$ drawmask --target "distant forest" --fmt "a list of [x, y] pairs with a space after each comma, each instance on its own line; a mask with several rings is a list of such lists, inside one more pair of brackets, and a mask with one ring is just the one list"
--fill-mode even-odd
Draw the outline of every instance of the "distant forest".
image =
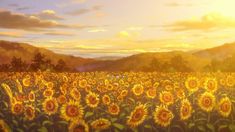
[[16, 57], [14, 56], [9, 64], [1, 64], [0, 67], [0, 71], [3, 72], [26, 72], [43, 71], [61, 72], [76, 71], [73, 69], [69, 68], [64, 60], [60, 59], [58, 60], [57, 64], [52, 64], [52, 61], [49, 59], [43, 54], [39, 52], [40, 53], [35, 54], [33, 58], [30, 63], [27, 63], [20, 58], [21, 57]]
[[[64, 60], [60, 59], [58, 60], [56, 64], [53, 64], [51, 60], [49, 59], [43, 54], [39, 52], [39, 53], [35, 54], [33, 58], [30, 63], [27, 63], [20, 58], [21, 57], [16, 57], [14, 56], [9, 64], [1, 64], [0, 67], [0, 72], [30, 72], [41, 71], [62, 72], [76, 72], [78, 71], [74, 68], [69, 68]], [[153, 58], [152, 61], [148, 65], [141, 68], [140, 71], [147, 72], [155, 72], [153, 71], [160, 72], [197, 72], [187, 65], [189, 63], [180, 55], [178, 55], [171, 58], [169, 62], [164, 62], [157, 60], [159, 59]], [[227, 58], [223, 60], [213, 59], [212, 58], [211, 63], [203, 68], [203, 72], [219, 72], [217, 71], [226, 72], [235, 72], [235, 55], [232, 56]], [[132, 69], [127, 70], [132, 72]]]

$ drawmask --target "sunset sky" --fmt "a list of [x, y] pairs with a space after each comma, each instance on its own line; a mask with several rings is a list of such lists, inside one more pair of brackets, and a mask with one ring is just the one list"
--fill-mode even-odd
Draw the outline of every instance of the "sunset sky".
[[58, 53], [69, 54], [85, 57], [116, 56], [124, 56], [146, 52], [157, 52], [177, 50], [190, 51], [213, 47], [229, 42], [235, 42], [235, 0], [0, 0], [0, 39], [5, 40], [29, 43], [39, 47], [43, 47], [54, 51]]

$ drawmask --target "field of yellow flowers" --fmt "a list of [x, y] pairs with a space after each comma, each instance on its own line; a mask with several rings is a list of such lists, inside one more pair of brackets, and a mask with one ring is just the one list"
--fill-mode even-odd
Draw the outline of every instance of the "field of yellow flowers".
[[235, 112], [234, 108], [235, 98], [235, 73], [167, 73], [121, 72], [117, 73], [107, 72], [62, 73], [39, 72], [25, 73], [13, 73], [0, 73], [0, 131], [6, 132], [10, 131], [19, 132], [27, 131], [28, 132], [33, 132], [37, 131], [42, 132], [74, 132], [103, 131], [113, 132], [123, 131], [132, 132], [142, 131], [149, 132], [153, 131], [164, 132], [196, 132], [200, 131], [205, 132], [235, 132]]

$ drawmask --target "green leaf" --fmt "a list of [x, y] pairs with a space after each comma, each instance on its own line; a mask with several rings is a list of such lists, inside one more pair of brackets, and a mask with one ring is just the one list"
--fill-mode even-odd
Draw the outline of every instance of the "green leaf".
[[18, 131], [16, 132], [23, 132], [25, 131], [19, 128], [15, 129]]
[[68, 122], [66, 121], [58, 121], [58, 124], [68, 125]]
[[47, 121], [43, 121], [42, 125], [44, 126], [48, 124], [49, 126], [53, 125], [53, 122], [46, 120]]
[[34, 122], [35, 123], [31, 123], [30, 126], [31, 127], [38, 125], [38, 124]]
[[149, 129], [153, 127], [150, 125], [145, 125], [144, 127]]
[[45, 127], [40, 127], [42, 128], [38, 129], [38, 132], [48, 132], [47, 128]]
[[125, 115], [125, 113], [121, 113], [120, 116], [120, 117], [124, 117]]
[[3, 102], [7, 109], [9, 107], [7, 102], [3, 101], [5, 102]]
[[220, 125], [218, 131], [223, 131], [221, 129], [227, 128], [229, 126], [227, 125]]
[[111, 118], [111, 122], [113, 122], [117, 121], [117, 118]]
[[233, 132], [235, 132], [235, 125], [234, 124], [230, 124], [229, 127], [229, 129]]
[[12, 121], [14, 125], [18, 126], [18, 122], [15, 120]]
[[188, 124], [188, 128], [191, 128], [195, 126], [195, 123], [192, 123], [192, 122]]
[[125, 128], [124, 127], [122, 124], [117, 123], [113, 123], [113, 127], [114, 126], [119, 129], [121, 130]]
[[86, 112], [85, 117], [86, 118], [91, 116], [95, 113], [91, 112]]
[[206, 132], [206, 130], [204, 126], [199, 125], [197, 128], [201, 131], [204, 132]]
[[215, 129], [213, 125], [211, 124], [207, 124], [207, 128], [208, 128], [213, 132], [215, 132]]

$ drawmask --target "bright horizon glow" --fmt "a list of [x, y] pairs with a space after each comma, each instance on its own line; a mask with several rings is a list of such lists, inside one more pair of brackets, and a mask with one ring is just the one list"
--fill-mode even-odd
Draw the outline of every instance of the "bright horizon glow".
[[[195, 1], [181, 0], [120, 0], [116, 1], [104, 0], [37, 0], [33, 1], [23, 0], [1, 0], [0, 7], [0, 39], [4, 40], [30, 43], [36, 46], [46, 48], [58, 53], [76, 55], [74, 56], [91, 57], [114, 56], [125, 56], [147, 52], [161, 52], [177, 50], [187, 51], [191, 51], [214, 47], [225, 43], [234, 42], [235, 26], [235, 0], [199, 0]], [[17, 17], [23, 18], [17, 20]]]

